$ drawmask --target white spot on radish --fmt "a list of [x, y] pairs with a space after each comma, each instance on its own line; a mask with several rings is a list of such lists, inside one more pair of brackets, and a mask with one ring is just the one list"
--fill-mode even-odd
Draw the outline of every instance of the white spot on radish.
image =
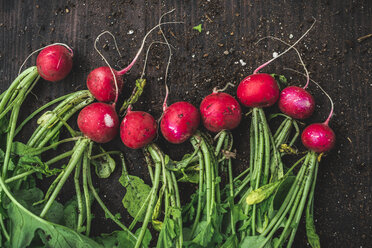
[[129, 30], [127, 33], [127, 34], [132, 35], [134, 32], [134, 30]]
[[245, 63], [241, 58], [239, 61], [242, 66], [245, 66], [246, 65], [246, 61]]
[[280, 55], [276, 52], [273, 52], [273, 56], [272, 54], [273, 58], [279, 57], [277, 56]]
[[106, 126], [111, 128], [112, 127], [114, 126], [114, 121], [112, 117], [108, 114], [105, 114], [104, 117], [104, 121]]

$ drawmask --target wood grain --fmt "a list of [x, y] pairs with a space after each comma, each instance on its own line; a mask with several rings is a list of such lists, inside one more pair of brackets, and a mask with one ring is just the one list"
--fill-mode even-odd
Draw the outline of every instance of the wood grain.
[[[33, 51], [45, 45], [55, 42], [63, 42], [72, 46], [75, 52], [73, 72], [62, 82], [50, 83], [41, 80], [28, 101], [29, 109], [24, 109], [23, 117], [36, 107], [55, 97], [77, 89], [85, 88], [85, 79], [90, 70], [103, 64], [93, 47], [95, 37], [104, 30], [109, 30], [116, 36], [123, 57], [119, 58], [113, 47], [113, 40], [106, 35], [98, 45], [114, 67], [120, 68], [127, 64], [135, 54], [144, 34], [157, 23], [161, 14], [175, 7], [175, 13], [163, 19], [185, 21], [182, 25], [170, 25], [164, 28], [171, 43], [176, 47], [170, 70], [169, 82], [171, 91], [169, 103], [184, 99], [198, 105], [203, 97], [215, 86], [222, 87], [228, 82], [237, 83], [252, 72], [257, 66], [272, 57], [273, 52], [279, 52], [285, 49], [282, 45], [270, 40], [254, 44], [260, 38], [271, 34], [293, 43], [310, 25], [315, 16], [317, 24], [307, 37], [298, 46], [311, 73], [312, 78], [321, 84], [330, 94], [335, 102], [335, 114], [331, 124], [337, 135], [337, 146], [322, 162], [318, 178], [315, 199], [315, 210], [316, 226], [324, 247], [369, 247], [372, 242], [372, 175], [371, 171], [372, 151], [372, 81], [372, 38], [357, 42], [359, 37], [372, 33], [372, 2], [351, 0], [303, 1], [294, 0], [278, 1], [261, 0], [251, 1], [226, 0], [196, 1], [161, 0], [147, 1], [142, 0], [104, 1], [19, 1], [0, 0], [0, 89], [4, 90], [17, 75], [20, 64]], [[168, 54], [166, 47], [158, 46], [152, 51], [147, 70], [148, 85], [141, 101], [134, 108], [148, 111], [158, 118], [161, 114], [161, 103], [164, 96], [163, 81], [165, 65]], [[124, 191], [116, 181], [120, 174], [117, 170], [111, 179], [97, 182], [101, 194], [106, 196], [105, 200], [115, 211], [119, 211]], [[245, 167], [248, 156], [248, 120], [244, 120], [239, 129], [234, 132], [239, 157], [235, 162], [236, 172]], [[294, 53], [289, 54], [267, 68], [267, 72], [285, 73], [290, 79], [291, 84], [302, 85], [305, 80], [282, 69], [286, 67], [301, 69]], [[310, 88], [317, 102], [316, 113], [307, 123], [324, 121], [330, 106], [326, 97], [312, 84]], [[135, 174], [141, 175], [146, 171], [141, 152], [126, 149], [117, 142], [114, 146], [123, 150], [127, 155], [131, 171]], [[142, 59], [125, 78], [126, 86], [124, 96], [128, 95], [132, 86], [142, 70]], [[109, 232], [116, 228], [111, 222], [103, 226], [104, 218], [98, 212], [94, 221], [94, 233]], [[175, 146], [167, 144], [160, 137], [158, 143], [175, 157], [189, 149], [189, 145]], [[307, 247], [303, 224], [297, 235], [295, 247]], [[191, 28], [199, 24], [203, 24], [203, 31], [199, 33]], [[35, 63], [35, 55], [26, 63], [29, 67]], [[161, 36], [155, 33], [150, 38], [160, 40]], [[108, 50], [102, 49], [107, 42]], [[229, 93], [234, 93], [234, 89], [229, 89]], [[242, 67], [241, 60], [247, 64]]]

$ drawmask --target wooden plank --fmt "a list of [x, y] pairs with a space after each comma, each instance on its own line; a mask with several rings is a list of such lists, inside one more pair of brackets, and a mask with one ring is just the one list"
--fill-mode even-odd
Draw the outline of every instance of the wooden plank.
[[[171, 92], [169, 103], [184, 99], [198, 105], [203, 97], [215, 87], [222, 87], [229, 82], [237, 83], [252, 72], [259, 64], [272, 57], [273, 52], [280, 52], [285, 49], [281, 44], [268, 40], [255, 44], [258, 39], [271, 34], [293, 43], [309, 26], [314, 16], [317, 20], [316, 26], [298, 46], [311, 73], [312, 78], [320, 83], [330, 94], [335, 101], [335, 115], [331, 124], [337, 135], [337, 147], [323, 160], [319, 173], [315, 199], [315, 216], [322, 243], [325, 247], [367, 247], [372, 241], [372, 226], [371, 125], [372, 100], [371, 96], [372, 38], [359, 43], [357, 38], [372, 33], [372, 2], [367, 0], [361, 1], [268, 1], [240, 1], [236, 0], [196, 1], [161, 0], [147, 1], [140, 0], [106, 1], [13, 1], [1, 0], [0, 5], [0, 89], [4, 90], [16, 76], [20, 65], [29, 53], [45, 45], [54, 42], [64, 42], [72, 46], [75, 52], [73, 73], [64, 81], [56, 83], [40, 82], [29, 101], [30, 106], [36, 107], [55, 97], [74, 90], [85, 88], [85, 77], [93, 68], [104, 65], [93, 47], [95, 37], [104, 30], [109, 30], [116, 36], [123, 57], [119, 58], [113, 47], [112, 39], [108, 36], [103, 37], [99, 46], [115, 68], [123, 67], [133, 58], [145, 33], [156, 24], [161, 14], [173, 8], [176, 12], [163, 20], [184, 20], [184, 25], [170, 25], [164, 28], [171, 43], [176, 47], [170, 68], [169, 81]], [[148, 111], [158, 118], [161, 114], [161, 106], [164, 95], [163, 81], [165, 64], [168, 54], [166, 47], [158, 46], [151, 52], [147, 71], [148, 85], [141, 100], [134, 108]], [[120, 174], [119, 169], [112, 179], [99, 181], [100, 191], [108, 205], [116, 210], [121, 209], [121, 198], [124, 192], [116, 181]], [[245, 167], [248, 156], [248, 120], [244, 120], [241, 126], [234, 133], [239, 154], [235, 165], [237, 171]], [[291, 76], [290, 84], [303, 85], [304, 79], [283, 70], [284, 66], [300, 69], [295, 53], [290, 53], [263, 71], [281, 73]], [[315, 114], [307, 123], [324, 121], [329, 109], [329, 101], [312, 84], [309, 89], [315, 96], [318, 106]], [[130, 170], [139, 175], [145, 170], [141, 152], [128, 150], [117, 141], [113, 146], [121, 149], [127, 154]], [[141, 60], [125, 78], [125, 89], [124, 96], [128, 96], [135, 79], [141, 74], [143, 55]], [[174, 157], [191, 148], [187, 145], [173, 146], [159, 138], [158, 143]], [[108, 232], [116, 228], [112, 225], [100, 225], [105, 217], [97, 213], [94, 223], [94, 233]], [[295, 247], [306, 247], [306, 242], [303, 224], [296, 238]], [[191, 28], [202, 23], [203, 31], [199, 33]], [[27, 66], [35, 64], [36, 54], [27, 62]], [[154, 34], [150, 40], [161, 39], [160, 35]], [[103, 46], [107, 39], [109, 49], [104, 51]], [[23, 110], [24, 117], [32, 108]], [[227, 91], [234, 94], [234, 88]]]

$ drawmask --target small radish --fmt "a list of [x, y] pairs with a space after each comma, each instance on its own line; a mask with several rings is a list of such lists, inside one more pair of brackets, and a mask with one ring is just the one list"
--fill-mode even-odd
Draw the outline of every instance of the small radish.
[[157, 130], [157, 123], [152, 115], [146, 112], [140, 111], [128, 111], [126, 115], [121, 123], [120, 128], [120, 135], [123, 142], [127, 147], [134, 149], [138, 149], [143, 147], [150, 143], [156, 136]]
[[308, 126], [303, 131], [301, 136], [301, 140], [304, 146], [310, 150], [314, 151], [318, 153], [327, 152], [333, 148], [335, 144], [336, 137], [334, 132], [329, 126], [329, 122], [333, 114], [334, 108], [334, 104], [332, 99], [326, 91], [316, 82], [313, 79], [312, 82], [318, 86], [321, 90], [328, 98], [331, 104], [331, 109], [327, 119], [324, 123], [315, 123]]
[[41, 77], [46, 80], [54, 82], [59, 81], [65, 78], [70, 72], [72, 68], [72, 59], [73, 55], [72, 50], [67, 49], [65, 46], [59, 45], [52, 45], [45, 48], [38, 54], [36, 62], [38, 71]]
[[308, 30], [292, 45], [288, 48], [282, 53], [261, 65], [255, 70], [253, 74], [243, 79], [239, 85], [237, 91], [237, 96], [240, 102], [244, 105], [248, 107], [256, 107], [260, 108], [272, 106], [278, 99], [279, 95], [279, 89], [275, 80], [271, 75], [257, 72], [268, 65], [273, 61], [285, 54], [295, 46], [299, 42], [303, 39], [312, 28], [315, 23], [315, 21]]
[[[307, 82], [303, 88], [295, 86], [291, 86], [287, 87], [281, 91], [278, 104], [281, 111], [285, 114], [293, 118], [298, 119], [305, 119], [309, 117], [313, 114], [315, 107], [315, 102], [313, 96], [305, 89], [308, 87], [310, 80], [309, 74], [305, 64], [302, 59], [301, 55], [297, 49], [294, 46], [293, 48], [296, 52], [301, 63], [306, 73]], [[271, 36], [267, 37], [272, 39], [277, 40], [290, 47], [292, 46], [281, 39]]]
[[106, 143], [112, 140], [116, 136], [118, 132], [119, 122], [118, 116], [114, 108], [110, 105], [103, 103], [94, 103], [89, 105], [82, 109], [78, 116], [77, 123], [80, 130], [85, 136], [94, 141], [98, 143]]
[[[89, 90], [92, 94], [98, 101], [105, 102], [109, 102], [114, 101], [116, 95], [115, 80], [110, 68], [105, 66], [94, 69], [88, 76], [87, 81], [87, 86]], [[116, 80], [119, 92], [121, 91], [124, 83], [122, 78], [118, 71], [113, 70]]]
[[260, 74], [254, 74], [247, 77], [240, 83], [237, 89], [237, 96], [239, 100], [244, 106], [249, 107], [259, 107], [259, 108], [272, 106], [277, 100], [279, 96], [279, 89], [277, 84], [275, 80], [271, 75], [262, 73]]
[[236, 99], [232, 96], [226, 93], [220, 92], [214, 92], [204, 98], [200, 105], [200, 111], [203, 123], [206, 128], [207, 129], [212, 132], [218, 132], [222, 130], [231, 130], [237, 127], [241, 120], [241, 108], [239, 104]]
[[[144, 47], [147, 37], [156, 29], [162, 25], [169, 24], [173, 24], [178, 22], [163, 22], [165, 23], [160, 23], [151, 29], [144, 37], [141, 45], [137, 53], [131, 63], [125, 68], [119, 71], [115, 70], [111, 68], [106, 60], [101, 53], [97, 48], [97, 42], [101, 36], [107, 33], [113, 36], [110, 32], [106, 31], [102, 33], [96, 38], [94, 46], [96, 50], [101, 56], [104, 60], [108, 66], [101, 67], [97, 68], [90, 72], [87, 78], [87, 86], [90, 91], [95, 98], [100, 101], [105, 102], [112, 102], [117, 103], [118, 95], [122, 89], [123, 85], [123, 80], [121, 77], [129, 71], [133, 66], [136, 62], [140, 55]], [[120, 55], [119, 50], [116, 45], [116, 48]]]
[[313, 96], [307, 91], [303, 88], [295, 86], [289, 86], [282, 90], [280, 94], [279, 103], [279, 107], [282, 112], [287, 115], [293, 118], [298, 119], [305, 119], [311, 116], [314, 111], [315, 106], [315, 102]]
[[306, 127], [302, 133], [301, 138], [303, 145], [310, 150], [314, 151], [318, 153], [326, 152], [330, 150], [334, 147], [335, 141], [335, 134], [331, 128], [325, 123], [315, 123]]
[[166, 108], [162, 117], [161, 123], [160, 125], [161, 131], [165, 139], [170, 142], [176, 144], [182, 143], [188, 139], [194, 134], [198, 127], [200, 122], [200, 116], [197, 108], [190, 103], [184, 101], [180, 101], [173, 104]]

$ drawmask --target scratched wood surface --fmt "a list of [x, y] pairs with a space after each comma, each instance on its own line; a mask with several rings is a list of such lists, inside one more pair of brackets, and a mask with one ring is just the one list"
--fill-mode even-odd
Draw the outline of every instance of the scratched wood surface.
[[[145, 33], [157, 23], [161, 14], [175, 8], [175, 12], [163, 19], [168, 21], [177, 20], [185, 23], [165, 26], [166, 33], [175, 49], [169, 75], [170, 103], [183, 99], [198, 105], [203, 96], [210, 93], [214, 86], [223, 87], [227, 82], [236, 83], [252, 72], [258, 65], [272, 57], [273, 52], [284, 51], [282, 44], [269, 40], [254, 44], [260, 38], [271, 34], [292, 43], [313, 23], [313, 16], [318, 20], [315, 27], [298, 46], [311, 73], [311, 77], [325, 88], [335, 101], [335, 115], [330, 124], [337, 134], [337, 146], [321, 163], [315, 195], [315, 212], [316, 226], [324, 247], [371, 247], [372, 241], [372, 121], [370, 116], [372, 112], [372, 37], [358, 42], [358, 38], [372, 33], [372, 1], [343, 0], [285, 1], [258, 0], [254, 1], [222, 0], [198, 1], [145, 1], [141, 0], [105, 1], [52, 1], [48, 0], [38, 1], [0, 0], [0, 89], [4, 90], [16, 76], [22, 61], [33, 51], [45, 45], [55, 42], [65, 42], [75, 50], [73, 72], [63, 82], [51, 83], [40, 81], [23, 110], [23, 116], [54, 97], [85, 87], [85, 79], [90, 70], [104, 64], [93, 48], [95, 37], [104, 30], [109, 30], [116, 36], [122, 57], [118, 56], [114, 49], [113, 40], [107, 35], [97, 44], [113, 66], [119, 68], [127, 64], [135, 54]], [[149, 82], [142, 98], [135, 108], [148, 111], [158, 118], [161, 114], [161, 103], [164, 96], [163, 79], [168, 52], [166, 47], [156, 46], [151, 52], [146, 77]], [[109, 207], [122, 213], [124, 222], [129, 219], [122, 209], [121, 200], [125, 192], [117, 182], [120, 172], [119, 168], [110, 179], [96, 181]], [[234, 132], [235, 141], [238, 151], [238, 158], [234, 163], [237, 172], [247, 166], [248, 152], [248, 118]], [[304, 79], [283, 69], [287, 67], [300, 69], [295, 53], [289, 53], [264, 71], [285, 74], [290, 80], [290, 84], [300, 85], [304, 84]], [[117, 140], [112, 146], [125, 151], [131, 173], [139, 175], [147, 174], [142, 152], [125, 149]], [[330, 107], [328, 100], [313, 84], [310, 88], [317, 102], [316, 114], [307, 123], [324, 121]], [[105, 220], [94, 204], [96, 217], [93, 224], [95, 234], [114, 230], [116, 226]], [[140, 76], [144, 56], [125, 78], [126, 84], [123, 95], [128, 96], [135, 79]], [[160, 136], [157, 143], [176, 158], [189, 149], [188, 145], [174, 146], [166, 143]], [[296, 238], [295, 247], [307, 247], [303, 223]], [[62, 201], [74, 188], [65, 188], [62, 193]], [[191, 28], [202, 23], [201, 34]], [[160, 40], [161, 36], [155, 32], [149, 39]], [[35, 64], [35, 55], [25, 64], [29, 66]], [[187, 199], [187, 193], [181, 197]], [[228, 89], [231, 94], [235, 89]]]

